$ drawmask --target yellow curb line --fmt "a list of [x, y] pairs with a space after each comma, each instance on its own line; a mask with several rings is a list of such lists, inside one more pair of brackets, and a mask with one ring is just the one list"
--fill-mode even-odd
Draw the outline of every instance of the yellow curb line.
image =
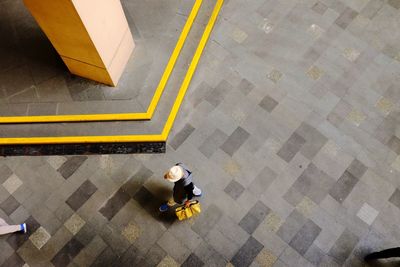
[[153, 97], [145, 113], [119, 113], [109, 114], [65, 115], [34, 116], [8, 116], [0, 117], [0, 124], [23, 123], [39, 123], [62, 122], [74, 122], [97, 121], [114, 121], [137, 120], [150, 120], [153, 115], [166, 86], [184, 45], [188, 35], [193, 25], [194, 21], [197, 16], [203, 0], [196, 0], [191, 11], [169, 60]]
[[137, 142], [164, 142], [166, 141], [171, 130], [175, 119], [191, 81], [205, 47], [216, 21], [219, 13], [223, 4], [224, 0], [217, 0], [215, 7], [201, 38], [199, 44], [193, 57], [178, 94], [165, 125], [161, 134], [139, 135], [128, 135], [106, 136], [82, 136], [60, 137], [37, 137], [25, 138], [27, 137], [19, 138], [0, 138], [0, 145], [23, 145], [46, 144], [56, 144], [101, 143], [114, 143]]

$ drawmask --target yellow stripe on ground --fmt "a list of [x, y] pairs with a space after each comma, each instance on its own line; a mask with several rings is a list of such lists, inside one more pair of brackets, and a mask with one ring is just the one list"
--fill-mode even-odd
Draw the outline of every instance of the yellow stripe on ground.
[[136, 142], [162, 142], [166, 141], [171, 130], [187, 90], [189, 86], [207, 42], [214, 26], [219, 13], [223, 4], [224, 0], [217, 0], [215, 7], [197, 48], [179, 91], [166, 123], [161, 134], [139, 135], [129, 135], [107, 136], [83, 136], [61, 137], [37, 137], [15, 138], [0, 138], [0, 145], [23, 145], [46, 144], [56, 144], [101, 143], [113, 143]]
[[150, 120], [154, 113], [166, 86], [184, 45], [188, 35], [193, 25], [194, 21], [197, 16], [203, 0], [196, 0], [191, 11], [169, 60], [159, 83], [148, 107], [146, 113], [119, 113], [109, 114], [65, 115], [28, 116], [8, 116], [0, 117], [0, 124], [23, 123], [41, 123], [68, 122], [103, 121], [117, 121], [140, 120]]
[[167, 121], [163, 130], [162, 135], [166, 140], [168, 136], [175, 120], [178, 112], [187, 90], [191, 82], [193, 76], [196, 70], [201, 57], [210, 35], [214, 26], [219, 13], [223, 4], [224, 0], [217, 0], [215, 7], [202, 36], [198, 46], [191, 62], [187, 73], [182, 84], [179, 92]]

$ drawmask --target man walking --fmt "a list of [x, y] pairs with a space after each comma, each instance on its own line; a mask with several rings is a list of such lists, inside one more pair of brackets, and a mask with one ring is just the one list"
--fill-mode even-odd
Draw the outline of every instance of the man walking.
[[186, 166], [181, 163], [177, 163], [176, 165], [170, 168], [168, 172], [164, 176], [164, 178], [169, 181], [174, 183], [173, 194], [172, 198], [166, 203], [161, 205], [159, 209], [161, 212], [165, 212], [171, 207], [175, 206], [177, 204], [181, 204], [185, 203], [185, 205], [190, 205], [190, 200], [194, 197], [199, 197], [202, 195], [202, 191], [192, 183], [192, 173]]

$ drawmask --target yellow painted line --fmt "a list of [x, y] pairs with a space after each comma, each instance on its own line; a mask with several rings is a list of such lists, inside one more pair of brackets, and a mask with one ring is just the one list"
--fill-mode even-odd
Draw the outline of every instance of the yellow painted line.
[[217, 0], [217, 1], [211, 16], [205, 29], [198, 46], [191, 62], [187, 73], [182, 84], [179, 92], [166, 123], [162, 133], [163, 136], [166, 140], [168, 136], [175, 120], [178, 112], [187, 90], [190, 84], [199, 62], [210, 35], [217, 19], [219, 13], [223, 4], [224, 0]]
[[43, 123], [66, 122], [104, 121], [116, 121], [139, 120], [150, 120], [154, 113], [166, 86], [184, 45], [188, 35], [193, 25], [194, 21], [197, 16], [203, 0], [196, 0], [191, 11], [169, 60], [159, 83], [146, 112], [136, 113], [91, 114], [83, 115], [57, 115], [35, 116], [8, 116], [0, 117], [0, 124], [23, 123]]
[[219, 13], [223, 4], [224, 0], [217, 0], [215, 7], [197, 48], [179, 91], [166, 123], [161, 134], [137, 135], [98, 136], [82, 136], [60, 137], [37, 137], [15, 138], [0, 138], [0, 145], [23, 145], [46, 144], [67, 144], [90, 143], [114, 143], [135, 142], [162, 142], [166, 141], [183, 100], [191, 81], [207, 42], [214, 26]]

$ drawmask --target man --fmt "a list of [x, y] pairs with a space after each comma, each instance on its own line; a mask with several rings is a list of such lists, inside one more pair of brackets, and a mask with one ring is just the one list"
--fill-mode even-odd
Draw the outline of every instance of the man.
[[187, 207], [190, 203], [190, 200], [194, 197], [199, 197], [202, 195], [202, 191], [192, 183], [192, 173], [186, 166], [181, 163], [177, 163], [176, 165], [170, 168], [168, 172], [164, 176], [164, 178], [169, 181], [174, 183], [173, 194], [172, 198], [166, 203], [161, 205], [159, 209], [161, 212], [165, 212], [170, 208], [178, 204], [182, 205], [184, 202]]

